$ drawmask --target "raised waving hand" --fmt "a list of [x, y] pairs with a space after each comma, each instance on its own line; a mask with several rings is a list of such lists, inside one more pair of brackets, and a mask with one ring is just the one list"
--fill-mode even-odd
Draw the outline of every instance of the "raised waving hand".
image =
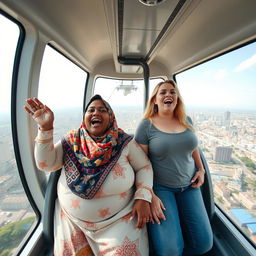
[[33, 99], [29, 98], [26, 101], [28, 105], [29, 106], [24, 106], [25, 111], [30, 115], [32, 116], [32, 117], [39, 126], [41, 130], [45, 130], [44, 131], [53, 129], [54, 114], [51, 110], [50, 108], [49, 108], [36, 98]]

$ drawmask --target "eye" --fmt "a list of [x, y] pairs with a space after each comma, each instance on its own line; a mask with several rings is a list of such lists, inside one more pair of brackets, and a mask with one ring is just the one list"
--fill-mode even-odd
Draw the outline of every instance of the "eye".
[[171, 91], [171, 94], [175, 95], [176, 93], [176, 91]]
[[108, 111], [104, 108], [103, 108], [99, 110], [101, 113], [106, 113]]
[[95, 111], [93, 110], [95, 109], [91, 108], [86, 111], [89, 113], [93, 113]]

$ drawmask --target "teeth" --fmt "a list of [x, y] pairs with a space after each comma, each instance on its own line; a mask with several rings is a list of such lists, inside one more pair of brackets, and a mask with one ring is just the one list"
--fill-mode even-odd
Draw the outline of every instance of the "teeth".
[[90, 122], [93, 124], [102, 122], [100, 121], [102, 120], [95, 119]]

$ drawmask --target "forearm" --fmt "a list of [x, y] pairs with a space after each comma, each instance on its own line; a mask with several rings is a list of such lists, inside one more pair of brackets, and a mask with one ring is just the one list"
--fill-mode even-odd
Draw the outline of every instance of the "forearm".
[[203, 163], [202, 163], [199, 150], [198, 148], [197, 148], [193, 151], [192, 156], [195, 162], [196, 166], [198, 170], [202, 170], [204, 171]]
[[136, 188], [135, 199], [140, 199], [145, 200], [149, 202], [151, 202], [152, 198], [153, 177], [153, 173], [151, 164], [149, 163], [151, 162], [147, 162], [147, 164], [143, 167], [136, 171], [135, 175], [136, 179]]
[[149, 202], [151, 202], [152, 196], [153, 176], [153, 172], [151, 164], [148, 158], [138, 144], [134, 141], [132, 141], [129, 146], [129, 161], [133, 168], [135, 172], [135, 182], [136, 188], [135, 199], [140, 199], [145, 200]]
[[35, 152], [34, 150], [36, 164], [39, 169], [45, 171], [55, 171], [61, 168], [62, 168], [63, 162], [63, 152], [62, 147], [60, 142], [54, 145], [53, 142], [53, 130], [45, 131], [39, 130], [37, 136], [35, 140]]

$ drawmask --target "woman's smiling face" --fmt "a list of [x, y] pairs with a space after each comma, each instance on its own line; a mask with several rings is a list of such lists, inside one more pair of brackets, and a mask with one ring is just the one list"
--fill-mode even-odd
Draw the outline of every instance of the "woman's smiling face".
[[175, 88], [172, 84], [168, 83], [163, 83], [159, 88], [157, 94], [156, 93], [155, 103], [158, 107], [158, 111], [163, 112], [167, 111], [171, 111], [173, 112], [177, 104], [178, 100], [178, 96]]
[[86, 128], [90, 134], [94, 135], [95, 136], [103, 136], [105, 133], [109, 125], [110, 119], [110, 117], [107, 109], [102, 100], [94, 100], [89, 106], [84, 116], [84, 121]]

